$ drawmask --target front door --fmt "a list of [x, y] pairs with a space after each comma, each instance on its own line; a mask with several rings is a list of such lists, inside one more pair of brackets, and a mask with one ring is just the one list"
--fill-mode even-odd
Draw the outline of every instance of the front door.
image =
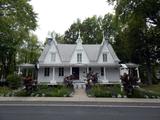
[[79, 80], [79, 68], [77, 67], [73, 67], [72, 70], [72, 75], [74, 76], [74, 80]]

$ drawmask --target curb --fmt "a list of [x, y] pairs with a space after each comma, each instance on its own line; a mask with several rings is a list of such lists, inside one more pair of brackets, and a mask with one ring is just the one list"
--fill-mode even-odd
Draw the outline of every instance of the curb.
[[155, 103], [160, 104], [160, 99], [145, 99], [129, 98], [95, 98], [87, 97], [89, 98], [83, 97], [0, 97], [0, 102], [85, 102], [83, 103], [87, 102], [102, 103], [106, 103], [104, 102], [111, 103]]

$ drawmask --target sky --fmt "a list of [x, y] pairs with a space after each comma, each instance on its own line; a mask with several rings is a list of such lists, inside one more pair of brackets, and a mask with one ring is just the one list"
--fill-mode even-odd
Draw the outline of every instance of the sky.
[[86, 18], [94, 16], [92, 15], [103, 16], [108, 12], [112, 13], [113, 11], [113, 7], [108, 5], [109, 4], [105, 1], [107, 0], [33, 0], [29, 3], [33, 6], [34, 12], [36, 12], [38, 15], [38, 19], [37, 17], [38, 23], [38, 27], [36, 31], [34, 32], [38, 37], [39, 41], [44, 42], [44, 41], [47, 36], [49, 31], [55, 31], [55, 32], [60, 34], [64, 34], [65, 31], [69, 29], [70, 25], [75, 22], [78, 18], [82, 20], [83, 20]]

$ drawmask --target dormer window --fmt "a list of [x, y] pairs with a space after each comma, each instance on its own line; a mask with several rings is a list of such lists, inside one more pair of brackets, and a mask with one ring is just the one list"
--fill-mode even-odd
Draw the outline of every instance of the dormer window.
[[77, 53], [77, 63], [82, 63], [82, 53]]
[[51, 62], [55, 62], [56, 58], [56, 53], [51, 53]]
[[107, 53], [103, 53], [103, 62], [107, 62]]

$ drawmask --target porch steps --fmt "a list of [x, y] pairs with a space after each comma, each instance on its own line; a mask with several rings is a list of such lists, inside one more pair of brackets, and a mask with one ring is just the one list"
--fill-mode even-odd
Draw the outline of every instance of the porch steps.
[[84, 89], [85, 91], [86, 86], [85, 82], [81, 80], [77, 80], [73, 81], [74, 90], [75, 89]]
[[76, 99], [81, 98], [88, 98], [87, 93], [86, 95], [85, 89], [81, 88], [79, 89], [75, 89], [74, 95], [73, 98], [78, 98]]

